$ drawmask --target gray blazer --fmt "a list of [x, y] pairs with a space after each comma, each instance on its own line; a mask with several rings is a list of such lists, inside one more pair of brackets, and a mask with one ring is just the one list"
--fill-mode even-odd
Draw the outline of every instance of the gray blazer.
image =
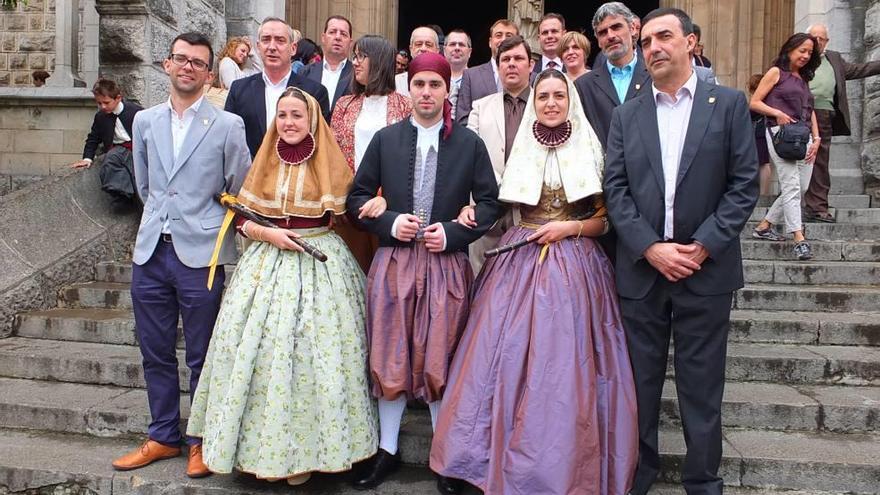
[[718, 84], [713, 68], [709, 68], [700, 66], [695, 66], [693, 67], [698, 79], [704, 82], [711, 84]]
[[[225, 211], [213, 197], [220, 192], [237, 193], [251, 164], [243, 122], [239, 116], [217, 109], [207, 101], [202, 102], [181, 147], [177, 160], [173, 159], [173, 145], [171, 131], [171, 110], [166, 102], [140, 112], [135, 117], [133, 128], [133, 154], [137, 192], [145, 205], [134, 249], [133, 262], [141, 266], [150, 259], [157, 245], [165, 220], [168, 219], [175, 252], [182, 263], [191, 268], [200, 268], [208, 265]], [[233, 239], [234, 229], [229, 229], [219, 259], [219, 265], [234, 262], [237, 256]]]

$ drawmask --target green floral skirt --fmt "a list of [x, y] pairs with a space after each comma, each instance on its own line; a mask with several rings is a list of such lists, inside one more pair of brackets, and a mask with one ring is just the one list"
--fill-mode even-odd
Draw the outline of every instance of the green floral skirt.
[[303, 253], [280, 250], [266, 242], [253, 242], [241, 257], [234, 276], [225, 293], [197, 390], [193, 398], [187, 434], [203, 438], [204, 463], [214, 472], [227, 473], [236, 470], [270, 478], [283, 478], [314, 471], [335, 472], [351, 469], [352, 463], [373, 456], [378, 447], [377, 412], [368, 388], [365, 325], [364, 275], [351, 253], [337, 234], [321, 229], [304, 229], [309, 241], [329, 256], [324, 264]]

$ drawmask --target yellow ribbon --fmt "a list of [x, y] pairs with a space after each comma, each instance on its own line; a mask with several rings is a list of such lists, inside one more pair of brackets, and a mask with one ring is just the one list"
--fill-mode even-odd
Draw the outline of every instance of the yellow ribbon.
[[542, 246], [539, 256], [538, 262], [539, 266], [544, 261], [552, 243], [547, 243]]
[[228, 208], [223, 220], [216, 240], [215, 245], [209, 264], [209, 272], [207, 286], [209, 292], [212, 288], [220, 252], [225, 235], [231, 225], [236, 213]]

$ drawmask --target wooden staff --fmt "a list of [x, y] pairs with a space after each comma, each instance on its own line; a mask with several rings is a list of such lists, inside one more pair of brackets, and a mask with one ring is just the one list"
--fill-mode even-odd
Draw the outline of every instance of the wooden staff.
[[[487, 259], [522, 247], [534, 241], [527, 238], [502, 246], [486, 251], [484, 255]], [[606, 211], [604, 204], [597, 209], [594, 208], [590, 211], [582, 215], [576, 216], [573, 220], [580, 221], [598, 216], [604, 215]]]
[[[243, 207], [237, 200], [235, 196], [228, 194], [222, 194], [214, 197], [220, 204], [246, 219], [258, 225], [269, 228], [279, 228], [277, 225], [266, 219]], [[321, 262], [326, 262], [328, 258], [326, 254], [321, 251], [317, 248], [301, 238], [290, 238], [297, 244], [303, 248], [304, 252], [312, 256]]]

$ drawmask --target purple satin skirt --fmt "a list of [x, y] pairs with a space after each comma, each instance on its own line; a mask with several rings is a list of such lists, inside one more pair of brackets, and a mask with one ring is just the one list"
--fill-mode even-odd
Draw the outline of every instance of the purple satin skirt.
[[428, 251], [423, 242], [416, 242], [410, 247], [382, 247], [377, 250], [367, 279], [367, 332], [369, 347], [369, 366], [373, 397], [392, 400], [404, 394], [409, 399], [417, 398], [429, 402], [440, 400], [446, 386], [447, 374], [452, 357], [467, 322], [470, 292], [473, 280], [472, 270], [466, 254], [462, 252], [434, 254]]
[[[465, 480], [489, 494], [573, 494], [610, 495], [625, 494], [630, 488], [638, 453], [636, 395], [610, 262], [594, 240], [569, 238], [552, 244], [542, 264], [538, 262], [541, 245], [531, 244], [489, 260], [477, 280], [468, 323], [453, 360], [429, 459], [431, 468], [442, 475]], [[515, 226], [503, 236], [500, 246], [526, 238], [535, 231]]]

